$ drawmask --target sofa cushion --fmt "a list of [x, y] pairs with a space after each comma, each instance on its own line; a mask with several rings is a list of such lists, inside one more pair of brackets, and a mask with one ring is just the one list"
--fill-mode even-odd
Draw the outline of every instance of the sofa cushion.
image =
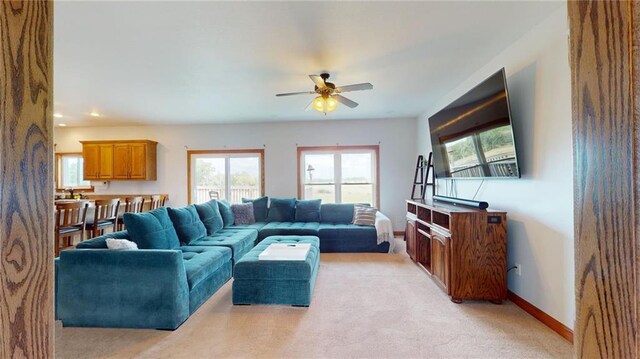
[[338, 223], [347, 224], [352, 223], [354, 211], [354, 204], [323, 204], [321, 207], [321, 223]]
[[320, 217], [321, 199], [315, 199], [313, 200], [298, 200], [296, 204], [295, 213], [295, 222], [320, 222]]
[[317, 222], [270, 222], [263, 227], [260, 231], [260, 237], [263, 238], [270, 236], [283, 235], [307, 235], [318, 236], [318, 229], [320, 224]]
[[377, 233], [375, 227], [369, 226], [360, 226], [352, 224], [335, 224], [321, 223], [319, 226], [318, 231], [320, 239], [326, 238], [350, 240], [377, 240]]
[[268, 223], [264, 222], [255, 222], [257, 223], [247, 224], [235, 224], [232, 226], [226, 228], [230, 229], [254, 229], [259, 231], [260, 230]]
[[211, 247], [189, 246], [183, 246], [179, 248], [182, 252], [183, 258], [189, 289], [193, 289], [196, 285], [204, 280], [221, 267], [227, 262], [231, 260], [232, 253], [230, 249], [226, 247]]
[[251, 224], [256, 222], [255, 218], [254, 213], [253, 203], [249, 202], [250, 203], [234, 204], [230, 205], [234, 215], [234, 224]]
[[221, 246], [230, 248], [232, 251], [232, 257], [234, 262], [243, 256], [247, 252], [253, 248], [258, 235], [257, 230], [247, 229], [240, 229], [226, 228], [210, 236], [204, 237], [192, 243], [195, 246]]
[[295, 211], [296, 199], [292, 198], [282, 199], [272, 198], [270, 204], [268, 213], [267, 222], [293, 222], [295, 219]]
[[264, 196], [259, 198], [254, 199], [242, 198], [242, 203], [249, 203], [249, 202], [253, 203], [254, 217], [257, 222], [265, 222], [268, 214], [268, 208], [269, 196]]
[[222, 229], [224, 226], [223, 220], [218, 206], [218, 202], [214, 199], [207, 202], [200, 204], [196, 204], [195, 207], [197, 211], [201, 221], [202, 221], [207, 231], [207, 235], [211, 235], [216, 232]]
[[180, 242], [188, 244], [207, 235], [207, 231], [203, 223], [200, 218], [194, 205], [190, 205], [182, 208], [176, 208], [168, 207], [167, 211], [180, 241]]
[[178, 248], [180, 244], [176, 231], [168, 214], [166, 207], [160, 207], [160, 208], [141, 213], [125, 213], [123, 217], [130, 239], [137, 244], [140, 249], [173, 249]]
[[219, 210], [223, 219], [224, 227], [227, 227], [233, 225], [235, 220], [233, 212], [231, 208], [231, 204], [225, 200], [222, 200], [218, 201]]

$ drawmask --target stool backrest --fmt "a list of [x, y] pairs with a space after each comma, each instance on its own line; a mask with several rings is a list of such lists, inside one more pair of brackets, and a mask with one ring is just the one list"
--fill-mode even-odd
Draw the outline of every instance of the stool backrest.
[[95, 205], [94, 212], [92, 237], [98, 237], [100, 230], [106, 226], [99, 224], [106, 222], [113, 222], [113, 229], [114, 233], [117, 229], [117, 217], [120, 204], [120, 198], [113, 198], [115, 199], [95, 200]]
[[56, 206], [56, 212], [55, 229], [57, 233], [61, 228], [76, 227], [80, 227], [84, 230], [86, 219], [87, 209], [90, 204], [86, 201], [77, 201], [79, 202], [57, 203]]
[[152, 195], [151, 198], [150, 208], [151, 210], [159, 208], [164, 206], [166, 198], [165, 196], [161, 195]]
[[136, 196], [138, 197], [131, 197], [125, 198], [125, 208], [124, 213], [141, 213], [144, 205], [144, 197], [140, 196]]

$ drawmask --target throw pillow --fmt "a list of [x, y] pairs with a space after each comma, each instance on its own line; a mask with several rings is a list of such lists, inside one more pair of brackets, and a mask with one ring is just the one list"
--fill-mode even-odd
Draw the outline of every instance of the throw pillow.
[[250, 203], [236, 204], [230, 205], [233, 212], [236, 225], [241, 224], [252, 224], [256, 222], [254, 214], [254, 207], [252, 202], [248, 202]]
[[282, 199], [272, 198], [270, 204], [269, 210], [267, 218], [267, 222], [293, 222], [295, 219], [295, 212], [296, 198]]
[[257, 222], [265, 222], [268, 214], [268, 206], [269, 196], [264, 196], [256, 199], [241, 198], [243, 203], [253, 203], [253, 208], [255, 220]]
[[207, 232], [205, 227], [199, 216], [197, 211], [194, 205], [190, 205], [186, 207], [178, 208], [167, 207], [167, 210], [180, 242], [187, 244], [191, 243], [206, 236]]
[[315, 199], [313, 200], [298, 200], [296, 204], [295, 215], [295, 222], [320, 222], [320, 217], [321, 199]]
[[354, 215], [353, 224], [360, 225], [370, 226], [374, 226], [375, 224], [377, 210], [376, 208], [361, 206], [354, 206]]
[[219, 208], [218, 203], [215, 199], [204, 203], [195, 205], [197, 212], [207, 231], [207, 235], [211, 235], [222, 229], [224, 226], [223, 220]]
[[173, 249], [178, 248], [180, 244], [176, 231], [165, 207], [161, 207], [153, 210], [141, 213], [126, 213], [122, 216], [131, 240], [137, 244], [138, 248], [143, 249]]
[[125, 239], [119, 239], [107, 238], [106, 240], [106, 244], [108, 249], [138, 249], [138, 247], [136, 243]]
[[223, 219], [224, 227], [226, 227], [230, 226], [234, 224], [234, 215], [232, 210], [231, 209], [231, 204], [225, 200], [219, 200], [218, 203], [219, 210]]

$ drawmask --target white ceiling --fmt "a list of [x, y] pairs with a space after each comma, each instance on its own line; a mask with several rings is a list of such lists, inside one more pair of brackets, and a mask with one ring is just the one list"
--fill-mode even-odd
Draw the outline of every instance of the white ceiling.
[[[55, 6], [54, 85], [55, 111], [64, 115], [54, 121], [72, 126], [139, 124], [187, 124], [235, 122], [416, 117], [500, 51], [565, 3], [561, 2], [189, 2], [57, 2]], [[313, 97], [309, 95], [275, 98], [275, 93], [313, 90], [313, 84], [306, 75], [328, 71], [337, 86], [371, 81], [374, 90], [344, 94], [361, 105], [355, 109], [340, 106], [326, 117], [318, 112], [304, 110]], [[100, 117], [90, 117], [92, 111], [100, 112]]]

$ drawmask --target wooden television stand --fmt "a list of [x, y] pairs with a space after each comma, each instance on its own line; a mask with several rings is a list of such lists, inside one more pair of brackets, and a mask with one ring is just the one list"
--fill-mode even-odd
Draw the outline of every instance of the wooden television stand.
[[407, 252], [412, 260], [425, 270], [439, 287], [445, 291], [453, 302], [460, 303], [464, 300], [488, 300], [498, 304], [507, 298], [506, 249], [507, 245], [506, 212], [501, 211], [485, 210], [424, 200], [407, 200], [407, 223], [405, 235]]

